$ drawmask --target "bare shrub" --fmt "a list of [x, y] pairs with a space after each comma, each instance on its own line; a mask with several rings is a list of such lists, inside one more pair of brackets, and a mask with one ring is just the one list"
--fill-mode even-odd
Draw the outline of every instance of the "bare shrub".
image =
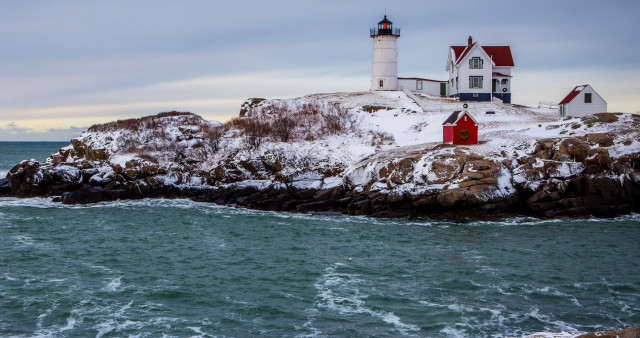
[[91, 126], [87, 131], [100, 132], [108, 132], [122, 129], [123, 130], [137, 131], [145, 127], [149, 127], [147, 124], [148, 122], [153, 130], [157, 127], [157, 118], [166, 117], [183, 116], [185, 117], [194, 115], [188, 112], [182, 112], [172, 111], [170, 112], [165, 112], [155, 115], [138, 118], [128, 119]]
[[266, 137], [270, 135], [271, 129], [268, 123], [265, 123], [262, 119], [256, 118], [237, 118], [228, 122], [230, 127], [234, 127], [240, 130], [249, 149], [256, 149], [260, 147]]
[[217, 126], [213, 126], [208, 124], [202, 126], [201, 129], [203, 136], [203, 142], [210, 148], [212, 152], [217, 152], [219, 149], [220, 143], [224, 135], [228, 129], [228, 125], [226, 124], [221, 125]]
[[385, 132], [376, 131], [372, 131], [370, 132], [371, 140], [371, 146], [377, 146], [385, 143], [386, 142], [392, 143], [395, 140], [393, 135], [389, 133]]
[[271, 126], [271, 131], [273, 135], [277, 139], [282, 142], [288, 142], [294, 131], [297, 125], [296, 120], [294, 117], [286, 115], [276, 117], [274, 121], [272, 121]]
[[286, 142], [300, 140], [313, 141], [330, 135], [344, 133], [356, 130], [358, 123], [356, 118], [345, 109], [338, 104], [313, 101], [295, 104], [284, 101], [275, 100], [266, 102], [262, 102], [245, 113], [245, 117], [233, 119], [224, 125], [230, 130], [237, 130], [245, 139], [249, 148], [257, 148], [267, 138], [279, 142]]
[[140, 153], [136, 156], [140, 159], [148, 161], [152, 163], [158, 164], [159, 163], [158, 158], [148, 153]]

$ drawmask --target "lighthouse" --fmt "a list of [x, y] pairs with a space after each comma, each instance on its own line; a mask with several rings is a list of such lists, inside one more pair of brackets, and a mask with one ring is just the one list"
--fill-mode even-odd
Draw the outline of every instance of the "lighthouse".
[[400, 28], [392, 28], [392, 23], [385, 15], [382, 21], [378, 22], [378, 27], [370, 29], [370, 36], [373, 40], [372, 78], [371, 91], [392, 90], [398, 90], [397, 61], [397, 50], [396, 41], [400, 34]]

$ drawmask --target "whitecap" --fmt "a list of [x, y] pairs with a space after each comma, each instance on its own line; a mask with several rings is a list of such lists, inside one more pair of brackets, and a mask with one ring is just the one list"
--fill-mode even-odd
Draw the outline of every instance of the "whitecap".
[[207, 333], [203, 332], [201, 328], [200, 327], [188, 326], [187, 328], [193, 331], [198, 335], [194, 336], [190, 336], [193, 337], [204, 337], [209, 336]]
[[73, 311], [72, 311], [70, 315], [67, 319], [67, 323], [64, 327], [60, 328], [60, 331], [66, 331], [70, 330], [74, 328], [77, 321], [76, 319], [77, 311], [75, 310]]
[[572, 333], [559, 331], [555, 331], [553, 332], [536, 332], [529, 335], [526, 335], [522, 337], [524, 338], [571, 338], [576, 336], [576, 333]]
[[468, 336], [465, 329], [461, 329], [447, 325], [446, 327], [439, 331], [441, 332], [443, 336], [450, 337], [454, 337], [459, 338], [457, 337], [463, 338]]
[[333, 265], [325, 269], [325, 272], [314, 285], [318, 292], [317, 297], [321, 299], [316, 305], [344, 315], [361, 314], [366, 314], [380, 319], [384, 322], [392, 325], [402, 334], [407, 335], [411, 332], [416, 332], [420, 330], [419, 326], [403, 323], [399, 317], [392, 312], [381, 310], [375, 310], [366, 306], [365, 300], [369, 295], [361, 293], [359, 287], [363, 283], [357, 274], [342, 273], [335, 271], [340, 267], [344, 266], [344, 263], [334, 263]]
[[115, 292], [121, 285], [121, 276], [110, 281], [106, 287], [105, 288], [106, 291], [111, 292]]
[[33, 240], [30, 236], [24, 235], [17, 235], [19, 236], [15, 236], [14, 238], [17, 243], [22, 244], [26, 246], [30, 246], [34, 245], [34, 241]]

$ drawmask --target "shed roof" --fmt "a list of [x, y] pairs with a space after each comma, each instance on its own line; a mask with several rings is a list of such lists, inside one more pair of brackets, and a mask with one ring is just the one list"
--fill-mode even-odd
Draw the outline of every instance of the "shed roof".
[[559, 105], [566, 104], [572, 101], [581, 91], [585, 89], [588, 85], [582, 85], [580, 86], [576, 86], [559, 104]]
[[478, 125], [478, 123], [468, 111], [454, 111], [443, 123], [443, 125], [456, 125], [459, 119], [460, 119], [465, 115], [469, 116], [476, 125]]

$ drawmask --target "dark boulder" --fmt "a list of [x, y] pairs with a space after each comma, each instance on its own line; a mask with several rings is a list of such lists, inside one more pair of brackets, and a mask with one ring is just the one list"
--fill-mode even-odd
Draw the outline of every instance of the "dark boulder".
[[112, 200], [111, 194], [99, 187], [95, 187], [90, 185], [84, 185], [78, 190], [64, 193], [61, 198], [62, 204], [83, 204], [96, 203], [104, 201], [108, 201]]
[[7, 178], [3, 178], [1, 179], [0, 180], [0, 196], [9, 196], [11, 192], [11, 190], [9, 185], [9, 181]]

